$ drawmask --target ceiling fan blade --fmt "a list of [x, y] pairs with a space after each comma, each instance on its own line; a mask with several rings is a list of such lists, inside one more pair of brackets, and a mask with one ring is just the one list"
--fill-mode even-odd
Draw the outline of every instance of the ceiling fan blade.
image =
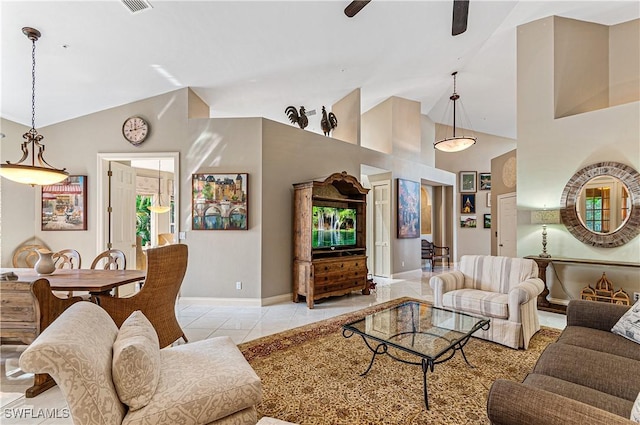
[[363, 0], [361, 1], [352, 1], [344, 10], [345, 15], [350, 18], [353, 17], [372, 0]]
[[465, 32], [467, 28], [467, 24], [469, 7], [469, 0], [454, 0], [453, 9], [452, 32], [452, 36], [456, 36]]

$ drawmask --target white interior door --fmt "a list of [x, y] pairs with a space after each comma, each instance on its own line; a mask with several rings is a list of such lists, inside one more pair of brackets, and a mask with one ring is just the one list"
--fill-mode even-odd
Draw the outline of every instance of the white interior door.
[[[136, 192], [135, 181], [136, 175], [135, 171], [132, 167], [111, 161], [109, 167], [111, 174], [110, 178], [111, 184], [110, 198], [111, 212], [110, 217], [111, 239], [111, 248], [120, 250], [124, 252], [127, 260], [127, 268], [135, 268], [136, 264]], [[118, 287], [118, 296], [120, 297], [132, 294], [135, 290], [135, 284], [129, 284]]]
[[373, 218], [374, 218], [373, 228], [374, 246], [374, 275], [384, 277], [390, 277], [391, 261], [390, 246], [391, 234], [390, 229], [391, 225], [390, 182], [388, 181], [372, 182], [374, 210]]
[[497, 239], [498, 243], [497, 251], [499, 256], [513, 257], [517, 257], [517, 205], [515, 192], [510, 194], [498, 195], [497, 199], [498, 205], [497, 229], [498, 235]]

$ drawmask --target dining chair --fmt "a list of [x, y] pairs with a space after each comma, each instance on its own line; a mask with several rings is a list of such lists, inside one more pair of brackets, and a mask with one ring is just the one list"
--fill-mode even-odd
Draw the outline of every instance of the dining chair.
[[39, 249], [47, 249], [47, 247], [43, 245], [37, 244], [27, 244], [21, 246], [14, 252], [12, 260], [12, 264], [14, 268], [33, 268], [35, 264], [39, 258], [37, 251]]
[[52, 258], [55, 264], [56, 268], [60, 269], [64, 268], [73, 269], [81, 269], [81, 257], [78, 251], [74, 249], [63, 249], [53, 254]]
[[160, 348], [168, 346], [181, 338], [187, 343], [187, 339], [175, 316], [175, 307], [180, 288], [187, 268], [188, 256], [188, 246], [183, 244], [174, 244], [146, 250], [147, 260], [147, 272], [144, 284], [139, 291], [130, 297], [120, 298], [100, 295], [95, 297], [97, 303], [109, 313], [118, 327], [136, 310], [140, 310], [147, 317], [154, 327], [158, 335]]
[[106, 270], [115, 270], [119, 269], [123, 270], [126, 269], [126, 258], [124, 252], [120, 250], [116, 249], [111, 249], [103, 252], [98, 255], [93, 261], [90, 267], [92, 269], [96, 269], [98, 268]]
[[[64, 249], [54, 253], [52, 257], [56, 268], [61, 269], [65, 268], [72, 269], [81, 269], [81, 257], [78, 251], [74, 249]], [[73, 296], [73, 291], [68, 291], [66, 294], [69, 299]]]

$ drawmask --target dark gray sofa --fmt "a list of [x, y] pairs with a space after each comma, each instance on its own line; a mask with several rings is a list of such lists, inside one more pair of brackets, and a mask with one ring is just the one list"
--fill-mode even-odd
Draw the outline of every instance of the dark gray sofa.
[[567, 326], [557, 341], [546, 348], [532, 371], [522, 383], [504, 380], [496, 380], [490, 390], [487, 402], [487, 412], [492, 425], [561, 425], [582, 424], [623, 425], [635, 424], [629, 420], [633, 404], [640, 391], [640, 345], [609, 331], [630, 307], [591, 301], [571, 300], [567, 309]]

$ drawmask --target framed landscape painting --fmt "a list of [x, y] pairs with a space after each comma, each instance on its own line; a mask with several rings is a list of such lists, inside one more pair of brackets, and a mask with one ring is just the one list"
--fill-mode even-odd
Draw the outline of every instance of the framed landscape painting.
[[473, 216], [460, 216], [460, 227], [463, 228], [476, 228], [477, 218], [474, 214]]
[[479, 173], [479, 182], [480, 186], [479, 189], [482, 190], [491, 190], [491, 173]]
[[192, 230], [248, 230], [248, 173], [240, 173], [218, 174], [212, 173], [192, 174]]
[[397, 212], [398, 238], [416, 238], [420, 237], [420, 183], [402, 179], [397, 179]]
[[475, 193], [477, 190], [476, 181], [477, 173], [474, 171], [461, 171], [459, 175], [460, 180], [459, 181], [459, 193]]
[[42, 186], [41, 195], [41, 230], [46, 231], [62, 231], [87, 230], [86, 212], [87, 208], [87, 176], [79, 176], [70, 176], [61, 182], [50, 185]]
[[491, 214], [484, 214], [483, 219], [483, 227], [486, 229], [490, 229], [491, 227]]

